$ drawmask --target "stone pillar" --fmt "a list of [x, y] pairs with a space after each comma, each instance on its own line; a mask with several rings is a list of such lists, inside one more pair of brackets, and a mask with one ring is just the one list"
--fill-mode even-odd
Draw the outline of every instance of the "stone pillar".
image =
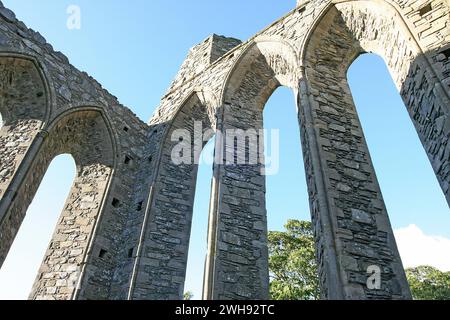
[[40, 131], [45, 115], [48, 102], [45, 87], [36, 66], [32, 61], [20, 58], [0, 57], [0, 109], [3, 125], [0, 129], [0, 268], [4, 261], [24, 217], [25, 211], [12, 212], [11, 207], [20, 201], [19, 191], [39, 147], [46, 135], [45, 131]]
[[312, 218], [316, 239], [322, 297], [326, 299], [410, 299], [411, 295], [386, 208], [360, 122], [357, 113], [347, 80], [347, 69], [353, 61], [363, 50], [347, 27], [338, 11], [331, 9], [323, 19], [309, 42], [301, 75], [298, 97], [301, 131], [303, 135], [306, 168], [310, 197]]
[[[18, 168], [16, 172], [12, 171], [8, 171], [8, 168], [4, 169], [0, 178], [6, 187], [4, 191], [0, 190], [0, 268], [5, 260], [25, 216], [25, 210], [11, 210], [15, 205], [24, 206], [26, 202], [21, 204], [22, 196], [20, 193], [20, 189], [24, 182], [25, 176], [29, 170], [33, 159], [37, 151], [42, 143], [45, 136], [44, 132], [34, 137], [23, 137], [26, 142], [23, 151], [27, 151], [25, 156], [19, 148], [19, 142], [15, 143], [20, 136], [9, 135], [6, 137], [0, 137], [0, 145], [4, 142], [9, 140], [14, 142], [16, 147], [9, 150], [6, 148], [1, 151], [5, 151], [1, 156], [5, 158], [12, 155], [11, 163], [4, 163], [5, 167], [14, 166]], [[28, 197], [31, 202], [32, 195]]]
[[[304, 139], [307, 143], [305, 154], [313, 223], [317, 240], [317, 252], [323, 299], [410, 299], [411, 295], [375, 172], [361, 126], [344, 72], [330, 60], [327, 66], [316, 65], [309, 73], [315, 76], [301, 79], [299, 94], [299, 107], [302, 111], [300, 122]], [[379, 286], [370, 280], [379, 277]]]
[[174, 119], [164, 136], [161, 146], [155, 177], [149, 201], [150, 205], [146, 213], [139, 242], [139, 248], [133, 272], [128, 298], [134, 300], [181, 300], [183, 296], [188, 254], [199, 157], [204, 143], [202, 139], [211, 128], [211, 124], [206, 107], [199, 100], [195, 94], [182, 106], [181, 110]]
[[[217, 139], [216, 148], [216, 158], [223, 161], [215, 164], [214, 170], [213, 199], [211, 207], [208, 245], [209, 251], [205, 275], [204, 298], [211, 300], [226, 300], [269, 299], [269, 283], [267, 237], [267, 223], [265, 201], [265, 178], [262, 171], [263, 167], [261, 159], [257, 162], [253, 153], [259, 148], [261, 154], [263, 137], [259, 129], [263, 129], [262, 120], [262, 110], [254, 107], [252, 103], [236, 101], [230, 104], [225, 104], [223, 121], [218, 123], [224, 137]], [[243, 131], [232, 131], [239, 128]]]

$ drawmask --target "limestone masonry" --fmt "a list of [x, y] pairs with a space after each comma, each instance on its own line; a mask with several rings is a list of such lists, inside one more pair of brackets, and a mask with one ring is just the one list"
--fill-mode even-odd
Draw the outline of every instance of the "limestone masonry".
[[[171, 152], [176, 143], [170, 139], [176, 129], [187, 129], [194, 135], [194, 121], [202, 121], [205, 130], [258, 129], [263, 127], [262, 110], [276, 87], [285, 86], [295, 91], [312, 218], [316, 239], [322, 299], [407, 299], [411, 296], [386, 209], [346, 77], [347, 68], [361, 53], [374, 52], [383, 57], [390, 70], [448, 202], [450, 198], [450, 3], [446, 0], [300, 0], [296, 8], [246, 42], [214, 34], [192, 49], [149, 124], [142, 122], [90, 76], [74, 68], [63, 54], [54, 50], [39, 33], [28, 28], [0, 3], [0, 112], [4, 123], [0, 130], [0, 267], [3, 262], [47, 168], [53, 157], [63, 153], [70, 153], [77, 163], [77, 175], [35, 282], [30, 299], [181, 299], [183, 294], [197, 171], [197, 165], [175, 165], [171, 160]], [[260, 165], [225, 164], [214, 164], [204, 285], [204, 299], [267, 299], [269, 290], [265, 181]], [[381, 271], [381, 287], [374, 289], [367, 286], [369, 266], [378, 266]], [[234, 152], [217, 139], [215, 152], [224, 157]]]

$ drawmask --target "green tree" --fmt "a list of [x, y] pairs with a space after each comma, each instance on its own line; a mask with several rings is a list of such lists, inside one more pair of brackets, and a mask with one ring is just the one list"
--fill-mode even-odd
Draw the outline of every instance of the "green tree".
[[270, 289], [271, 298], [274, 300], [315, 300], [320, 298], [320, 294], [313, 232], [311, 223], [309, 222], [294, 220], [289, 220], [285, 227], [285, 232], [269, 232], [268, 238], [269, 246], [269, 266], [271, 278]]
[[433, 267], [427, 266], [419, 266], [421, 267], [406, 269], [407, 276], [413, 297], [416, 300], [450, 300], [450, 272], [442, 272]]
[[185, 293], [184, 292], [183, 300], [192, 300], [194, 298], [194, 294], [190, 291], [189, 291]]

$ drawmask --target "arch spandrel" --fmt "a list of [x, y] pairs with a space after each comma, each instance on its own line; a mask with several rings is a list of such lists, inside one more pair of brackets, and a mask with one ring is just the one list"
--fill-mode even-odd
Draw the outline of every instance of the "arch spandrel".
[[[229, 72], [224, 84], [221, 99], [222, 103], [229, 103], [237, 93], [238, 90], [243, 90], [247, 85], [247, 88], [252, 87], [252, 93], [253, 97], [247, 97], [250, 99], [257, 99], [261, 109], [278, 86], [285, 86], [295, 90], [298, 84], [299, 74], [298, 61], [297, 54], [293, 46], [277, 37], [257, 37], [254, 41], [249, 44], [236, 61]], [[247, 81], [252, 78], [259, 81], [259, 83], [250, 83]]]

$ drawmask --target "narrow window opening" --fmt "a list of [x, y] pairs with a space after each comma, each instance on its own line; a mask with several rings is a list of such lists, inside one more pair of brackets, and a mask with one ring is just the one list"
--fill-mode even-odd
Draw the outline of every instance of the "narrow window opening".
[[445, 59], [449, 59], [450, 57], [450, 48], [448, 48], [444, 50], [440, 53], [443, 54], [445, 57]]
[[128, 165], [132, 163], [132, 158], [130, 156], [125, 156], [124, 163], [124, 164]]
[[133, 258], [134, 254], [134, 248], [130, 248], [128, 252], [128, 258]]
[[103, 258], [102, 259], [106, 257], [107, 253], [108, 253], [107, 250], [103, 249], [102, 248], [99, 252], [99, 258]]
[[431, 11], [432, 11], [432, 7], [431, 3], [423, 7], [419, 10], [419, 14], [422, 16], [423, 16]]
[[124, 127], [123, 130], [123, 131], [128, 132], [129, 130], [129, 128], [128, 127]]
[[143, 201], [142, 201], [138, 203], [136, 207], [136, 211], [142, 211], [143, 207]]
[[113, 198], [112, 205], [113, 207], [118, 208], [120, 205], [120, 200], [116, 199], [118, 198]]

